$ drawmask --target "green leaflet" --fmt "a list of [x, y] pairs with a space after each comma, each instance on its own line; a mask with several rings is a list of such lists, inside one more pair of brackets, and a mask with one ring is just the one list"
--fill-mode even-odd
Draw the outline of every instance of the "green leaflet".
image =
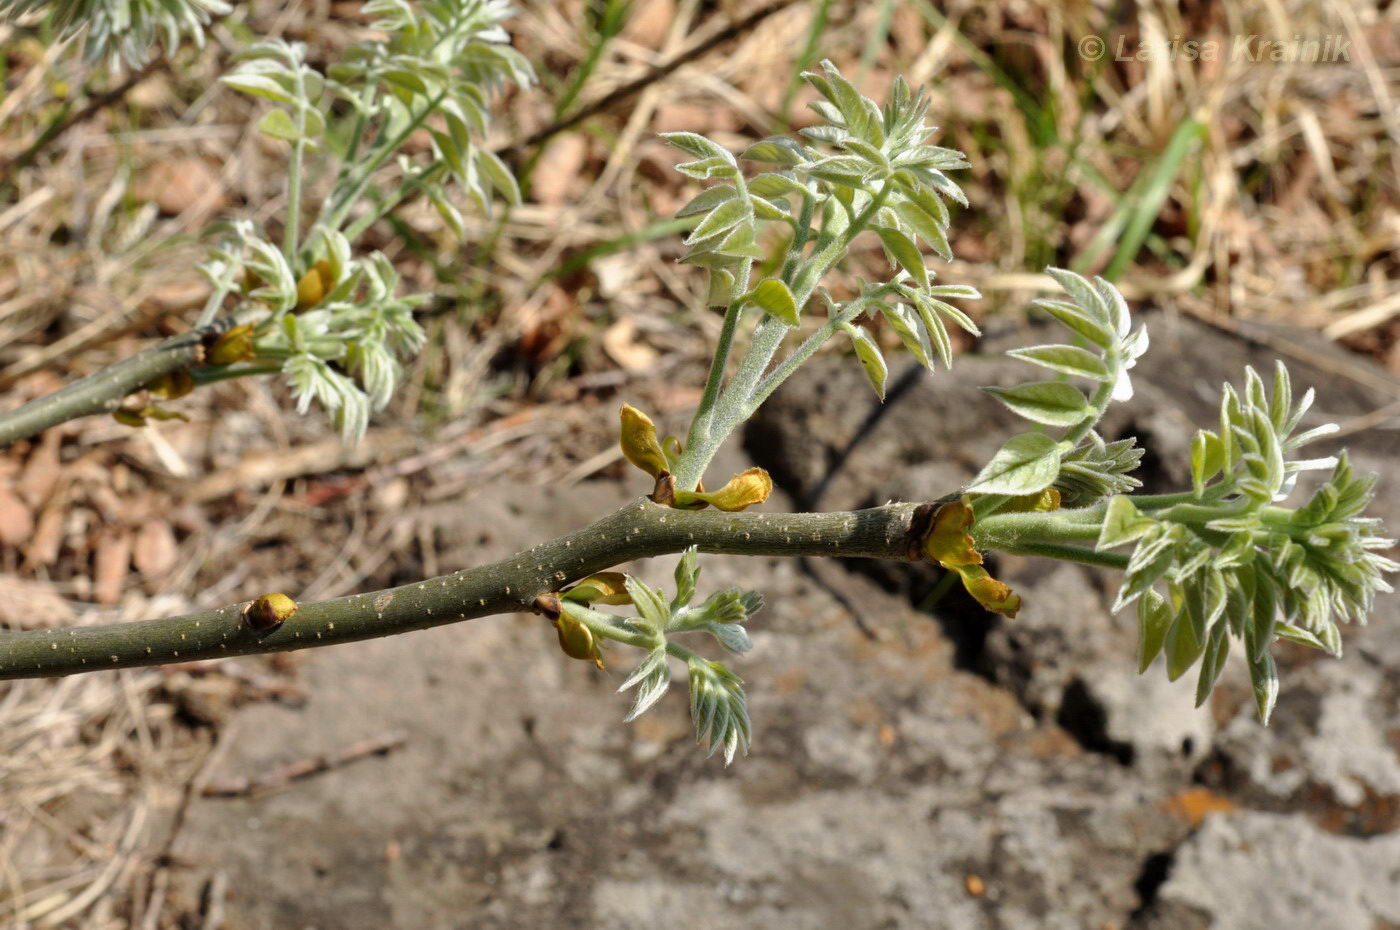
[[880, 399], [884, 401], [888, 374], [888, 368], [878, 347], [871, 336], [862, 328], [844, 322], [840, 328], [850, 337], [854, 349], [867, 377]]
[[793, 294], [786, 283], [774, 278], [767, 278], [762, 281], [747, 295], [746, 299], [789, 326], [796, 327], [799, 323], [799, 311]]
[[873, 226], [874, 230], [879, 236], [893, 263], [897, 265], [905, 271], [923, 288], [929, 285], [928, 271], [924, 264], [922, 255], [913, 241], [900, 231], [891, 227], [881, 226]]
[[1023, 384], [1012, 388], [984, 387], [984, 391], [993, 395], [1002, 403], [1020, 416], [1033, 422], [1053, 426], [1073, 426], [1092, 413], [1092, 409], [1081, 391], [1066, 382], [1043, 381]]
[[1128, 496], [1116, 495], [1110, 499], [1096, 546], [1099, 551], [1110, 549], [1137, 540], [1157, 526], [1157, 522], [1141, 514]]
[[1016, 495], [1033, 493], [1049, 487], [1055, 480], [1059, 472], [1061, 454], [1058, 442], [1042, 433], [1024, 433], [1010, 439], [982, 470], [966, 490], [970, 493]]
[[1111, 374], [1101, 357], [1079, 347], [1067, 345], [1045, 345], [1011, 350], [1006, 353], [1013, 357], [1065, 374], [1101, 381], [1110, 380]]

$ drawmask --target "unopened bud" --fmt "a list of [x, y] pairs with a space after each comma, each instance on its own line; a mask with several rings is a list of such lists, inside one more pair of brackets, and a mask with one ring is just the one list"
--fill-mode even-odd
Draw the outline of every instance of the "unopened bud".
[[694, 492], [675, 491], [675, 506], [686, 507], [698, 502], [706, 503], [722, 511], [737, 512], [764, 502], [771, 494], [773, 487], [772, 479], [764, 469], [755, 467], [735, 475], [724, 486], [713, 492], [698, 491]]
[[190, 393], [194, 386], [193, 376], [189, 369], [181, 368], [160, 376], [147, 385], [147, 389], [154, 395], [169, 400], [180, 398]]
[[1031, 494], [1013, 497], [1008, 500], [999, 508], [998, 512], [1048, 512], [1060, 509], [1062, 500], [1060, 491], [1053, 487]]
[[312, 308], [321, 302], [334, 286], [334, 275], [331, 263], [325, 259], [320, 259], [299, 280], [297, 286], [297, 300], [296, 309], [300, 311]]
[[620, 413], [620, 432], [619, 439], [621, 450], [629, 462], [655, 478], [669, 472], [670, 468], [667, 458], [658, 440], [655, 425], [646, 414], [628, 404], [624, 404]]
[[561, 595], [563, 599], [583, 604], [625, 605], [633, 602], [625, 587], [625, 574], [618, 572], [601, 572], [583, 579]]
[[557, 631], [559, 644], [563, 652], [571, 658], [593, 662], [599, 670], [604, 669], [601, 654], [590, 629], [580, 621], [569, 616], [561, 615], [553, 621]]
[[952, 568], [963, 565], [980, 565], [983, 557], [974, 549], [974, 539], [966, 532], [974, 523], [974, 513], [972, 507], [960, 500], [941, 505], [935, 515], [932, 528], [924, 544], [926, 553], [946, 568]]
[[142, 427], [146, 425], [146, 420], [141, 411], [136, 409], [118, 407], [112, 414], [113, 418], [118, 422], [129, 427], [138, 428]]
[[255, 630], [262, 631], [273, 629], [295, 614], [298, 609], [297, 603], [287, 595], [279, 593], [270, 593], [255, 599], [242, 611], [249, 626]]
[[972, 527], [975, 518], [973, 508], [963, 500], [943, 504], [934, 515], [932, 526], [923, 544], [926, 553], [945, 568], [958, 574], [966, 591], [986, 609], [1013, 619], [1021, 605], [1021, 599], [1007, 585], [991, 576], [984, 567], [981, 553], [976, 550], [973, 537], [966, 532]]
[[227, 365], [242, 361], [250, 360], [256, 357], [256, 351], [253, 344], [253, 325], [243, 324], [235, 327], [220, 335], [208, 353], [207, 360], [210, 365]]

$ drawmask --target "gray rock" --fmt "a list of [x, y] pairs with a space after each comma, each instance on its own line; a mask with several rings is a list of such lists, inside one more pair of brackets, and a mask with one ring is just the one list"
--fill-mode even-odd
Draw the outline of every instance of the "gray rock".
[[1168, 878], [1160, 888], [1158, 902], [1136, 925], [1157, 930], [1206, 926], [1246, 930], [1313, 930], [1317, 928], [1367, 928], [1400, 924], [1400, 834], [1364, 839], [1334, 836], [1324, 832], [1299, 815], [1279, 815], [1245, 811], [1209, 817], [1198, 831], [1178, 850]]

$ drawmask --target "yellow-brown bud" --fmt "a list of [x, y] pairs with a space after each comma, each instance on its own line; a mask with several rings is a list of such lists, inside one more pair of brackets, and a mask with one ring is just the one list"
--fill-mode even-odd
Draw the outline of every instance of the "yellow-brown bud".
[[140, 410], [128, 408], [118, 408], [112, 412], [113, 418], [118, 422], [129, 427], [138, 428], [142, 427], [146, 425], [146, 419]]
[[[965, 589], [986, 609], [1013, 619], [1021, 605], [1021, 599], [1007, 585], [992, 577], [983, 566], [982, 554], [975, 549], [975, 541], [968, 532], [975, 520], [974, 510], [966, 501], [956, 501], [942, 505], [934, 515], [932, 527], [923, 544], [926, 553], [945, 568], [955, 572], [959, 575]], [[1053, 496], [1058, 503], [1058, 492]]]
[[242, 361], [250, 360], [256, 357], [256, 351], [253, 342], [254, 327], [248, 323], [234, 327], [220, 335], [208, 353], [207, 360], [210, 365], [227, 365]]
[[147, 385], [147, 389], [154, 395], [169, 400], [177, 399], [188, 394], [193, 390], [194, 384], [193, 376], [190, 370], [185, 367], [160, 376]]
[[632, 603], [632, 599], [625, 586], [625, 574], [618, 572], [601, 572], [583, 579], [562, 594], [563, 599], [586, 604], [623, 605]]
[[604, 669], [601, 653], [591, 631], [585, 624], [573, 618], [561, 615], [553, 621], [557, 631], [559, 644], [563, 652], [571, 658], [593, 662], [599, 670]]
[[997, 512], [1048, 512], [1060, 509], [1061, 503], [1061, 492], [1054, 488], [1048, 488], [1039, 492], [1010, 498], [999, 508]]
[[722, 487], [712, 492], [697, 492], [675, 491], [675, 506], [684, 508], [701, 501], [725, 512], [737, 512], [764, 502], [771, 494], [773, 487], [772, 479], [764, 469], [755, 467], [735, 475]]
[[262, 596], [251, 602], [243, 611], [245, 619], [250, 627], [259, 631], [274, 629], [297, 612], [298, 606], [294, 600], [285, 594], [271, 593]]
[[301, 311], [312, 308], [321, 302], [335, 284], [332, 266], [328, 260], [320, 259], [298, 280], [296, 310]]
[[622, 452], [629, 462], [655, 478], [669, 472], [670, 468], [668, 460], [658, 440], [655, 425], [646, 414], [628, 404], [624, 404], [620, 413], [620, 428], [619, 441]]

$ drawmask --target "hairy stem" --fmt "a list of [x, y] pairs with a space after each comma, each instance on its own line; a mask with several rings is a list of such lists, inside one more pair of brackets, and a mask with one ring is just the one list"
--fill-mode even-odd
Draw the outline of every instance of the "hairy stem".
[[905, 503], [852, 512], [789, 514], [674, 510], [639, 498], [583, 529], [490, 564], [403, 586], [301, 605], [292, 617], [271, 631], [257, 632], [247, 624], [240, 604], [175, 617], [112, 625], [0, 633], [0, 679], [59, 676], [96, 670], [291, 650], [373, 638], [491, 615], [530, 610], [536, 596], [560, 589], [568, 582], [632, 559], [677, 552], [695, 544], [702, 552], [776, 556], [841, 556], [906, 560], [918, 557], [921, 505]]

